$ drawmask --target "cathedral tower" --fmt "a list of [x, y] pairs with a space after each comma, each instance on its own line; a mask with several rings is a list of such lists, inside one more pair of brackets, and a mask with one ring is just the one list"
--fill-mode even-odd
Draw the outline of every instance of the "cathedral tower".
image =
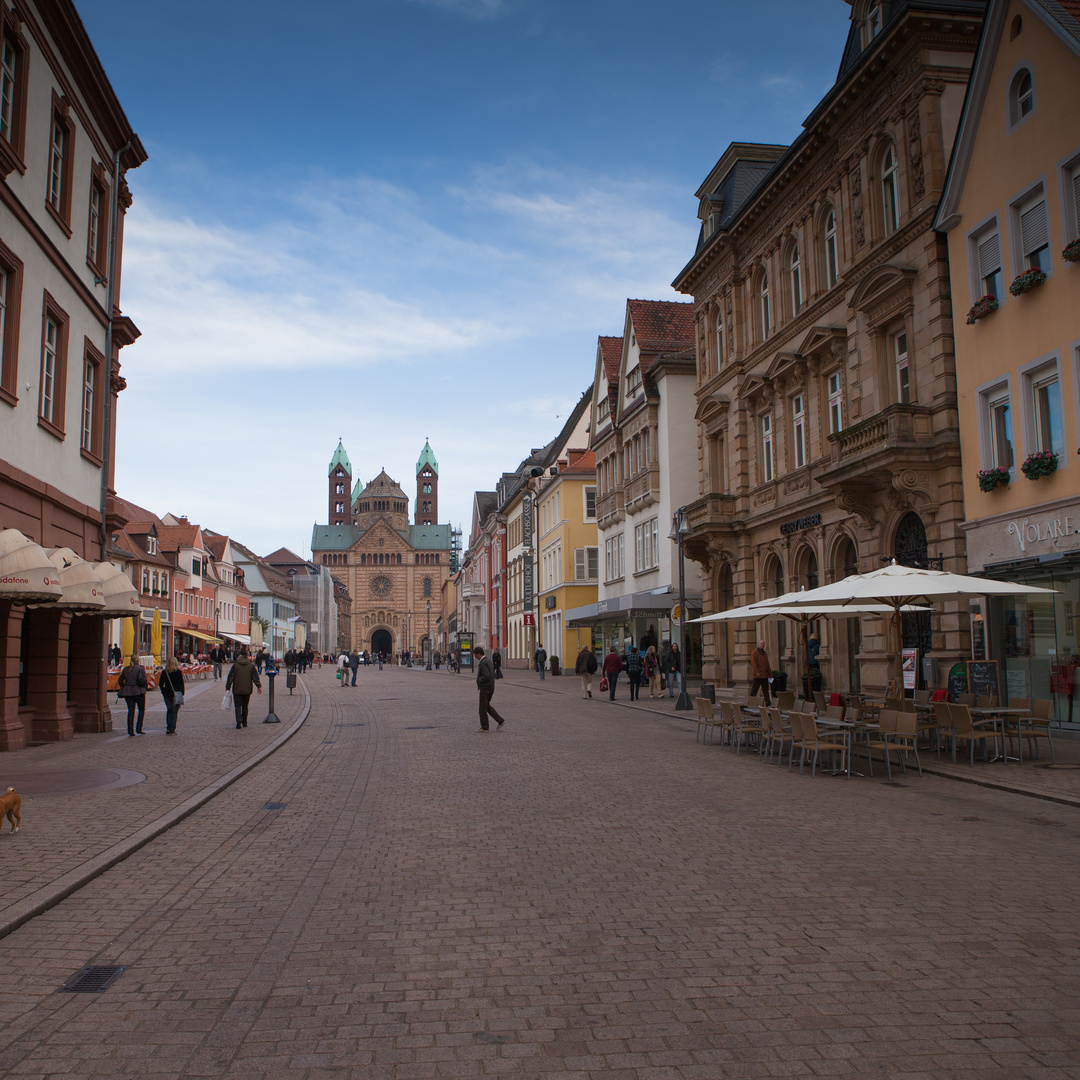
[[426, 440], [416, 467], [417, 492], [415, 504], [414, 523], [418, 525], [438, 523], [438, 464], [430, 447], [430, 443]]
[[330, 463], [328, 471], [328, 516], [327, 521], [329, 525], [351, 524], [351, 501], [352, 495], [351, 464], [340, 439], [339, 443]]

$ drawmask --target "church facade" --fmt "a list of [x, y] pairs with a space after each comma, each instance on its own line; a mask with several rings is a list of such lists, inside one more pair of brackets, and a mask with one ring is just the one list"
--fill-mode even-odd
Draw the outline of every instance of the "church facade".
[[348, 591], [351, 601], [350, 649], [395, 655], [407, 650], [423, 657], [431, 647], [440, 608], [440, 595], [451, 569], [452, 533], [450, 524], [438, 524], [438, 463], [427, 441], [416, 465], [416, 494], [411, 523], [409, 499], [398, 483], [383, 470], [369, 483], [352, 482], [352, 466], [340, 440], [328, 468], [328, 523], [312, 527], [312, 561], [325, 567]]

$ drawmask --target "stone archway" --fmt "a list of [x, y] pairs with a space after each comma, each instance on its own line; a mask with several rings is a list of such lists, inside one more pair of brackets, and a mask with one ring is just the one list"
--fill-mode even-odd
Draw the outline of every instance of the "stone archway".
[[373, 630], [371, 637], [371, 652], [374, 654], [382, 653], [387, 657], [391, 657], [394, 651], [393, 644], [393, 638], [390, 632], [383, 628]]

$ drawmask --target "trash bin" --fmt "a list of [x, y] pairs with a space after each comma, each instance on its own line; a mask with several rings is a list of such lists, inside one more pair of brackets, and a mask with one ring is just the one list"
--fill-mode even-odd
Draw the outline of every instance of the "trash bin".
[[701, 688], [701, 696], [709, 699], [714, 705], [716, 701], [715, 684], [703, 684]]

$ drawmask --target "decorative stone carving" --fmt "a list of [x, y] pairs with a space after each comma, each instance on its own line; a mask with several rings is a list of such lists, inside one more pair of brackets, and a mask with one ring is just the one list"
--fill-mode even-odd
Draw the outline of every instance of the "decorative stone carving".
[[917, 102], [911, 112], [908, 124], [908, 145], [911, 180], [913, 195], [916, 200], [921, 199], [925, 192], [925, 183], [922, 154], [919, 112]]
[[793, 477], [786, 479], [784, 485], [785, 494], [793, 494], [806, 489], [809, 485], [809, 478], [806, 472], [803, 471]]
[[863, 218], [863, 203], [861, 177], [861, 164], [856, 164], [850, 174], [853, 224], [857, 246], [862, 247], [865, 242], [865, 230]]

